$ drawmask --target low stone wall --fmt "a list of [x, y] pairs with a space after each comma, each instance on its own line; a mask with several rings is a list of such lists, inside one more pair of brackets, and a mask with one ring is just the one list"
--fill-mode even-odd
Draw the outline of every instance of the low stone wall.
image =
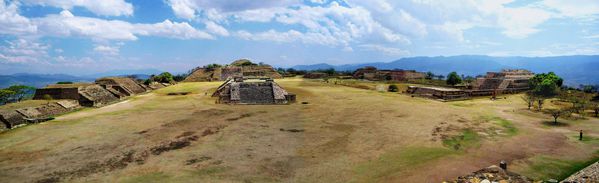
[[34, 107], [30, 107], [22, 108], [14, 110], [8, 110], [0, 111], [0, 121], [3, 123], [0, 126], [0, 131], [3, 130], [15, 128], [15, 127], [20, 125], [24, 125], [28, 123], [35, 123], [47, 120], [54, 116], [63, 114], [77, 109], [81, 107], [77, 101], [73, 100], [66, 100], [62, 101], [52, 102]]
[[0, 120], [3, 124], [1, 128], [0, 126], [0, 129], [10, 129], [15, 127], [16, 126], [26, 124], [26, 119], [25, 121], [24, 116], [14, 110], [7, 110], [5, 111], [0, 111]]
[[522, 183], [532, 183], [532, 180], [524, 176], [519, 175], [515, 173], [507, 171], [497, 166], [493, 165], [493, 166], [488, 167], [472, 173], [468, 175], [459, 177], [457, 179], [450, 181], [444, 181], [444, 183], [467, 183], [498, 182]]
[[584, 183], [589, 182], [587, 183], [595, 182], [599, 182], [599, 162], [595, 162], [595, 163], [576, 173], [572, 175], [563, 181], [561, 182], [564, 183]]

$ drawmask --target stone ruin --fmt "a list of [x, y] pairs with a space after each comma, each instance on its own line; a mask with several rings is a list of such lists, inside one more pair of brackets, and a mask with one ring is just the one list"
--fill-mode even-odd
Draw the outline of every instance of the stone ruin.
[[413, 86], [409, 86], [406, 92], [414, 96], [418, 96], [436, 99], [444, 101], [462, 100], [477, 96], [494, 96], [502, 94], [512, 94], [530, 90], [529, 81], [530, 78], [534, 77], [534, 73], [526, 70], [504, 70], [500, 72], [488, 72], [486, 76], [478, 78], [472, 88], [468, 89], [463, 89], [440, 87]]
[[155, 84], [151, 86], [146, 86], [130, 78], [118, 77], [107, 77], [96, 80], [96, 83], [51, 84], [36, 90], [33, 100], [46, 100], [48, 96], [53, 100], [61, 100], [59, 101], [53, 101], [46, 104], [34, 107], [27, 107], [14, 110], [4, 110], [0, 111], [0, 121], [5, 125], [0, 125], [0, 129], [10, 129], [20, 125], [45, 121], [57, 115], [63, 114], [81, 107], [81, 106], [90, 107], [98, 107], [114, 103], [125, 97], [142, 93], [151, 90], [152, 86], [159, 88], [167, 86], [163, 84]]
[[94, 107], [102, 106], [108, 104], [118, 101], [120, 99], [114, 94], [99, 85], [91, 83], [75, 83], [73, 84], [52, 84], [40, 89], [37, 89], [34, 96], [33, 100], [44, 100], [46, 95], [50, 96], [53, 99], [67, 99], [74, 100], [78, 101], [81, 106]]
[[489, 91], [487, 90], [495, 91], [499, 91], [503, 93], [513, 93], [530, 90], [529, 81], [535, 74], [527, 70], [519, 70], [503, 70], [500, 72], [488, 72], [486, 76], [482, 77], [476, 79], [475, 83], [472, 89], [479, 91]]
[[496, 182], [523, 183], [532, 183], [533, 180], [515, 173], [508, 171], [495, 165], [488, 167], [477, 171], [465, 176], [461, 176], [454, 180], [450, 181], [444, 181], [444, 183], [480, 183], [487, 182], [489, 183]]
[[330, 76], [326, 73], [318, 72], [310, 72], [305, 74], [304, 73], [303, 78], [312, 79], [320, 79], [329, 77]]
[[406, 93], [416, 96], [434, 99], [437, 99], [443, 101], [451, 101], [469, 99], [470, 95], [467, 91], [459, 89], [452, 88], [436, 87], [414, 86], [408, 86]]
[[119, 96], [130, 96], [146, 92], [146, 90], [141, 84], [130, 78], [122, 77], [105, 77], [107, 78], [103, 78], [97, 79], [95, 83], [99, 85], [108, 90], [115, 95]]
[[15, 127], [31, 123], [36, 123], [46, 121], [54, 116], [66, 113], [80, 108], [78, 102], [74, 100], [61, 100], [54, 102], [50, 102], [47, 104], [41, 105], [34, 107], [28, 107], [11, 110], [0, 110], [0, 121], [4, 125], [0, 125], [0, 131], [3, 130], [15, 128]]
[[586, 183], [599, 182], [599, 162], [595, 162], [587, 167], [575, 173], [569, 177], [562, 181], [562, 183]]
[[228, 104], [287, 104], [295, 102], [296, 95], [287, 92], [270, 78], [250, 78], [236, 77], [225, 81], [222, 85], [217, 88], [212, 97], [218, 97], [217, 103]]
[[402, 70], [398, 69], [392, 70], [378, 70], [376, 67], [368, 66], [359, 69], [354, 72], [353, 77], [357, 79], [364, 79], [372, 81], [382, 81], [386, 80], [397, 81], [406, 81], [419, 79], [423, 79], [427, 76], [425, 73], [414, 71], [416, 70]]
[[276, 79], [283, 78], [272, 66], [268, 65], [259, 65], [255, 64], [250, 61], [245, 59], [241, 59], [234, 62], [229, 65], [208, 68], [207, 66], [203, 67], [194, 69], [190, 75], [183, 82], [192, 82], [215, 81], [224, 81], [230, 78], [239, 77], [266, 77]]

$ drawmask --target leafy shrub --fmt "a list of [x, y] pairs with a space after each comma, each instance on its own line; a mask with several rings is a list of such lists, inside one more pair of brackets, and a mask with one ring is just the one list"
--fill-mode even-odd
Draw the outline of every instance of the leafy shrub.
[[388, 90], [390, 92], [398, 92], [399, 90], [398, 86], [394, 84], [390, 84], [392, 85], [389, 85]]

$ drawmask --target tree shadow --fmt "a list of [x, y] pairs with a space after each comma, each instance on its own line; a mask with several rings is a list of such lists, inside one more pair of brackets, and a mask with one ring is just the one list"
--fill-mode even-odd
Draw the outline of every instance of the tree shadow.
[[562, 127], [566, 127], [571, 125], [568, 123], [564, 123], [559, 121], [556, 123], [553, 121], [543, 121], [542, 124], [546, 126], [551, 126]]

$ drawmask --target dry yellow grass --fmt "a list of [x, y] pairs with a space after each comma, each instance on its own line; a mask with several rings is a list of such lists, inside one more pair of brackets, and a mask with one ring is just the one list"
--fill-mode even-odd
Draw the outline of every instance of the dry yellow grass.
[[[440, 182], [494, 164], [503, 159], [513, 162], [515, 171], [526, 174], [531, 167], [527, 160], [540, 156], [563, 157], [573, 160], [588, 160], [599, 147], [599, 143], [578, 142], [570, 137], [580, 128], [587, 130], [587, 135], [599, 137], [598, 119], [578, 121], [567, 127], [546, 128], [541, 124], [551, 117], [525, 110], [525, 105], [518, 96], [510, 96], [505, 100], [492, 101], [485, 99], [445, 103], [399, 94], [366, 90], [294, 78], [277, 80], [280, 85], [297, 95], [298, 103], [290, 105], [216, 105], [210, 95], [220, 83], [183, 83], [129, 99], [123, 102], [101, 108], [68, 114], [46, 123], [28, 126], [0, 134], [0, 182], [57, 181], [82, 182]], [[440, 135], [458, 135], [467, 128], [477, 130], [475, 145], [456, 150], [443, 144], [433, 133], [438, 126], [448, 127], [446, 131], [441, 130]], [[165, 93], [191, 91], [191, 95], [169, 96]], [[511, 134], [505, 126], [517, 129], [517, 133]], [[290, 132], [294, 129], [302, 132]]]

